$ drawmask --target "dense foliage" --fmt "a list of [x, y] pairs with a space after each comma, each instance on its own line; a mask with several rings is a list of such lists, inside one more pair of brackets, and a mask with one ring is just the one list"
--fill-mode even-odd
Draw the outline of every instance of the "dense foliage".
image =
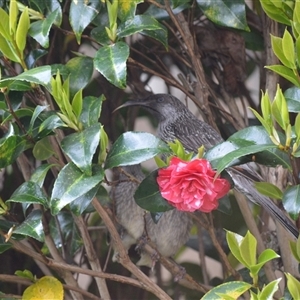
[[[300, 118], [300, 1], [186, 0], [143, 1], [137, 0], [19, 0], [0, 0], [0, 135], [0, 289], [1, 297], [12, 299], [24, 293], [24, 299], [32, 299], [40, 288], [48, 291], [38, 297], [63, 299], [63, 288], [66, 299], [177, 299], [182, 295], [187, 299], [222, 299], [235, 299], [250, 289], [252, 299], [265, 299], [285, 294], [299, 299], [298, 264], [300, 260], [300, 242], [292, 239], [276, 221], [269, 226], [270, 218], [258, 206], [248, 205], [243, 196], [233, 193], [221, 203], [219, 211], [196, 218], [191, 234], [192, 238], [184, 248], [198, 251], [201, 263], [183, 261], [186, 273], [171, 260], [162, 257], [155, 267], [154, 275], [148, 268], [140, 269], [129, 259], [116, 229], [112, 202], [109, 198], [109, 190], [115, 183], [111, 168], [140, 163], [155, 157], [159, 167], [165, 163], [156, 155], [174, 153], [186, 156], [180, 144], [168, 145], [148, 132], [132, 132], [137, 117], [150, 117], [144, 111], [136, 109], [113, 111], [127, 100], [145, 97], [152, 92], [176, 93], [205, 121], [221, 133], [225, 141], [204, 154], [219, 174], [229, 166], [255, 161], [266, 182], [257, 183], [258, 190], [279, 203], [295, 222], [299, 224]], [[136, 200], [158, 219], [162, 210], [170, 209], [159, 194], [157, 187], [153, 182], [154, 171], [141, 183]], [[204, 258], [210, 256], [223, 268], [221, 274], [212, 274]], [[119, 252], [119, 263], [111, 262], [111, 247], [107, 242], [108, 231]], [[288, 290], [278, 290], [279, 279], [275, 269], [282, 269]], [[256, 78], [255, 89], [263, 91], [261, 97], [248, 86], [249, 78]], [[163, 277], [162, 264], [172, 273], [172, 279]], [[137, 259], [137, 253], [133, 249], [128, 253], [133, 262]], [[152, 253], [151, 245], [145, 244], [145, 251]], [[238, 272], [234, 269], [240, 262], [244, 267]]]

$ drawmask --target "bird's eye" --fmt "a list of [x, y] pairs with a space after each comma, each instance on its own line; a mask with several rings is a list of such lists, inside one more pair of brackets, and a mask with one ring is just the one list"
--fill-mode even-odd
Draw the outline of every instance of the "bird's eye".
[[157, 97], [157, 102], [160, 103], [161, 103], [165, 100], [164, 99], [163, 97], [159, 97], [158, 99]]

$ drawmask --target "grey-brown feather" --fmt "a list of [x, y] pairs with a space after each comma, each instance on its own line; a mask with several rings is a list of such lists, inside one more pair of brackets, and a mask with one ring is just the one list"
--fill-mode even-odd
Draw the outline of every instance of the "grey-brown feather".
[[[116, 218], [119, 225], [121, 225], [120, 229], [122, 242], [127, 251], [132, 245], [137, 243], [138, 239], [142, 237], [143, 233], [147, 233], [148, 236], [154, 244], [161, 255], [168, 257], [173, 256], [188, 239], [190, 230], [192, 225], [192, 222], [187, 213], [175, 210], [175, 209], [164, 213], [156, 225], [149, 212], [145, 212], [142, 208], [137, 205], [134, 199], [134, 194], [138, 186], [138, 183], [129, 179], [122, 171], [119, 175], [118, 182], [112, 189], [110, 196], [113, 198], [115, 206]], [[143, 173], [140, 165], [122, 167], [126, 172], [140, 181], [144, 179], [145, 175]], [[137, 264], [151, 267], [152, 261], [148, 254], [142, 251], [140, 260]], [[116, 249], [112, 259], [117, 261], [117, 252]]]

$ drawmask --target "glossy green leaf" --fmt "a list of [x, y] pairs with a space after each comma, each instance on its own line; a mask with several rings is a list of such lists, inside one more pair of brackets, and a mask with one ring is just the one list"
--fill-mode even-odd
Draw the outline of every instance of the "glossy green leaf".
[[91, 37], [95, 40], [101, 45], [110, 45], [111, 43], [110, 39], [109, 38], [105, 29], [106, 26], [104, 25], [100, 26], [99, 26], [92, 29], [91, 33]]
[[284, 93], [285, 98], [287, 102], [289, 112], [293, 112], [298, 113], [300, 112], [300, 88], [298, 87], [290, 87], [292, 88], [288, 88]]
[[132, 165], [140, 163], [157, 155], [165, 153], [170, 153], [169, 147], [162, 141], [153, 135], [149, 133], [141, 132], [126, 132], [121, 135], [113, 145], [107, 157], [105, 165], [105, 169], [112, 168], [118, 166]]
[[[78, 231], [78, 229], [74, 220], [74, 217], [70, 211], [62, 211], [57, 215], [57, 219], [59, 223], [60, 231], [57, 224], [53, 217], [50, 221], [49, 227], [50, 229], [51, 237], [53, 237], [54, 242], [57, 248], [60, 249], [64, 246], [65, 250], [71, 255], [74, 255], [79, 249], [79, 248], [83, 246], [83, 242]], [[66, 243], [62, 246], [62, 238]]]
[[[254, 144], [263, 145], [274, 144], [270, 139], [269, 135], [265, 129], [261, 126], [252, 126], [247, 128], [240, 130], [231, 136], [228, 140], [238, 144], [237, 142], [244, 139], [246, 136], [248, 142], [253, 142]], [[256, 162], [264, 165], [276, 167], [277, 165], [281, 165], [285, 168], [291, 169], [289, 156], [284, 152], [277, 148], [273, 148], [256, 154], [251, 158]], [[280, 141], [281, 140], [283, 144], [285, 141], [285, 136], [279, 132]]]
[[80, 44], [81, 37], [82, 33], [87, 26], [89, 25], [99, 12], [100, 10], [101, 4], [99, 0], [95, 0], [83, 1], [72, 0], [71, 4], [70, 9], [69, 17], [70, 23], [75, 34], [78, 44]]
[[223, 158], [219, 160], [216, 166], [218, 173], [222, 172], [225, 168], [229, 167], [235, 160], [248, 155], [260, 152], [277, 148], [277, 146], [273, 144], [274, 145], [252, 145], [241, 148], [233, 151], [224, 156]]
[[[169, 19], [169, 15], [168, 13], [165, 9], [157, 7], [156, 5], [151, 4], [148, 9], [144, 12], [144, 15], [148, 15], [158, 20], [165, 19]], [[173, 8], [171, 7], [173, 12], [175, 15], [188, 8], [190, 8], [191, 5], [190, 1], [183, 1], [184, 3], [180, 0], [176, 1], [172, 1], [173, 3]]]
[[282, 38], [271, 35], [271, 41], [272, 49], [277, 57], [282, 63], [282, 64], [288, 68], [292, 68], [293, 65], [286, 56], [283, 50], [283, 40]]
[[280, 257], [274, 250], [270, 249], [266, 249], [259, 255], [257, 264], [250, 266], [249, 268], [252, 275], [253, 276], [257, 276], [262, 267], [268, 262], [273, 259], [279, 258]]
[[15, 62], [20, 62], [20, 59], [16, 52], [16, 51], [9, 40], [8, 40], [0, 34], [0, 50], [3, 54], [6, 57]]
[[87, 208], [90, 204], [94, 197], [96, 196], [100, 186], [100, 184], [99, 184], [96, 186], [88, 192], [83, 195], [79, 197], [69, 204], [70, 205], [70, 209], [74, 214], [78, 216], [82, 214]]
[[31, 176], [30, 181], [35, 183], [36, 184], [41, 188], [42, 188], [45, 178], [48, 172], [51, 168], [52, 167], [56, 166], [52, 164], [44, 164], [35, 169], [35, 170]]
[[13, 163], [18, 156], [25, 150], [29, 148], [29, 146], [26, 140], [25, 139], [20, 137], [20, 136], [13, 135], [8, 137], [0, 144], [0, 168], [3, 168]]
[[[276, 7], [276, 1], [266, 0], [260, 0], [262, 7], [266, 14], [272, 19], [278, 22], [288, 25], [290, 25], [290, 20], [288, 17], [281, 8]], [[281, 3], [281, 1], [278, 1], [278, 3]]]
[[285, 29], [282, 41], [282, 44], [283, 52], [286, 58], [289, 62], [292, 69], [296, 69], [295, 56], [295, 48], [293, 38], [291, 34], [289, 33], [287, 29]]
[[56, 114], [52, 114], [42, 122], [39, 128], [39, 133], [45, 132], [44, 133], [48, 134], [52, 131], [57, 128], [65, 126], [64, 125], [64, 124], [61, 120]]
[[164, 29], [160, 29], [156, 30], [144, 30], [140, 32], [141, 34], [152, 38], [158, 41], [163, 44], [163, 45], [167, 50], [168, 46], [168, 32]]
[[288, 273], [285, 273], [285, 274], [287, 278], [287, 285], [289, 292], [290, 292], [293, 299], [300, 299], [300, 283], [295, 277]]
[[28, 130], [29, 133], [32, 133], [33, 127], [36, 120], [45, 109], [47, 109], [48, 106], [43, 106], [37, 105], [35, 108], [31, 118]]
[[40, 210], [33, 210], [27, 217], [23, 222], [14, 229], [13, 234], [18, 234], [31, 237], [41, 242], [45, 241], [44, 240], [44, 234], [42, 222], [42, 211]]
[[25, 60], [26, 66], [27, 64], [28, 69], [31, 69], [35, 67], [36, 66], [36, 62], [42, 57], [45, 56], [48, 52], [46, 50], [42, 49], [34, 49], [26, 56]]
[[101, 110], [102, 104], [105, 99], [104, 95], [99, 96], [101, 97], [94, 97], [90, 96], [83, 99], [83, 102], [82, 111], [79, 119], [85, 127], [89, 127], [97, 123], [100, 117]]
[[49, 140], [49, 137], [45, 136], [47, 137], [45, 137], [37, 142], [36, 143], [33, 148], [33, 154], [36, 159], [41, 161], [49, 159], [51, 156], [56, 155], [55, 151], [52, 148], [52, 146]]
[[118, 15], [119, 19], [123, 22], [126, 20], [133, 18], [135, 15], [137, 3], [138, 4], [144, 1], [142, 0], [133, 0], [129, 1], [125, 0], [121, 0], [123, 1], [119, 1], [118, 6]]
[[7, 78], [0, 80], [0, 88], [3, 87], [10, 87], [10, 85], [16, 81], [23, 81], [33, 83], [44, 86], [49, 88], [49, 86], [51, 78], [51, 67], [46, 65], [47, 66], [36, 67], [38, 68], [31, 69], [22, 73], [21, 74], [14, 77]]
[[27, 203], [33, 204], [31, 203], [34, 203], [41, 204], [46, 207], [47, 207], [47, 203], [48, 201], [42, 190], [39, 185], [33, 182], [29, 181], [28, 181], [24, 183], [12, 194], [12, 195], [9, 200], [6, 201], [10, 202]]
[[[45, 28], [45, 26], [44, 24], [46, 20], [39, 20], [32, 23], [31, 24], [28, 32], [30, 36], [38, 42], [42, 47], [47, 48], [49, 47], [49, 36], [43, 34], [43, 30], [41, 29]], [[50, 31], [50, 28], [49, 29]]]
[[224, 299], [223, 295], [227, 295], [233, 299], [237, 299], [244, 293], [251, 288], [251, 284], [245, 282], [239, 281], [232, 281], [217, 286], [213, 288], [200, 299], [203, 300], [222, 300]]
[[9, 17], [6, 11], [1, 8], [0, 9], [0, 18], [1, 22], [0, 23], [0, 35], [2, 35], [6, 40], [11, 41], [12, 39], [9, 32]]
[[145, 30], [149, 31], [154, 30], [154, 31], [159, 30], [163, 30], [167, 32], [166, 28], [162, 25], [155, 19], [149, 16], [145, 15], [137, 15], [132, 19], [126, 20], [125, 23], [121, 24], [118, 28], [117, 34], [119, 38], [125, 37], [142, 31]]
[[282, 279], [283, 278], [279, 278], [271, 282], [262, 288], [260, 295], [260, 299], [273, 299], [275, 298], [274, 295], [278, 289], [279, 283]]
[[24, 11], [22, 13], [20, 17], [16, 32], [16, 43], [18, 48], [21, 53], [21, 54], [23, 58], [23, 52], [25, 48], [26, 44], [27, 33], [29, 28], [30, 22], [28, 12], [28, 8], [26, 7]]
[[100, 168], [95, 169], [92, 176], [88, 176], [80, 171], [73, 163], [68, 163], [60, 172], [54, 184], [50, 202], [51, 213], [54, 215], [58, 213], [62, 208], [76, 199], [87, 193], [100, 183], [103, 180], [104, 174], [103, 170]]
[[283, 192], [276, 186], [268, 182], [255, 182], [254, 184], [256, 189], [263, 195], [264, 195], [273, 199], [276, 199], [281, 200], [283, 196]]
[[77, 119], [78, 119], [82, 111], [82, 101], [83, 103], [82, 94], [82, 89], [80, 89], [74, 96], [72, 100], [72, 109]]
[[134, 198], [137, 204], [144, 209], [148, 211], [156, 213], [157, 212], [164, 212], [175, 208], [169, 204], [161, 195], [156, 179], [157, 178], [158, 170], [155, 170], [148, 175], [140, 184], [137, 189], [135, 193]]
[[67, 136], [62, 140], [61, 145], [62, 150], [66, 153], [73, 163], [83, 172], [90, 176], [92, 173], [92, 160], [100, 141], [100, 132], [101, 126], [99, 123], [87, 128], [81, 132], [71, 134]]
[[70, 74], [70, 92], [72, 98], [79, 90], [84, 88], [89, 82], [91, 80], [94, 68], [93, 65], [93, 59], [89, 57], [82, 56], [73, 58], [67, 62], [66, 67]]
[[207, 17], [209, 19], [213, 22], [219, 25], [248, 31], [250, 30], [247, 24], [246, 19], [246, 8], [244, 0], [237, 0], [233, 1], [231, 0], [206, 0], [208, 1], [197, 0], [197, 3], [200, 8]]
[[298, 218], [300, 210], [300, 185], [297, 185], [287, 188], [283, 195], [282, 202], [285, 209], [294, 220], [295, 220]]
[[243, 261], [247, 264], [244, 266], [248, 267], [252, 266], [256, 264], [256, 258], [257, 242], [253, 235], [248, 231], [247, 232], [240, 244], [240, 253], [243, 259]]
[[243, 238], [242, 236], [238, 234], [227, 230], [226, 233], [226, 238], [229, 248], [231, 252], [237, 260], [241, 263], [246, 266], [247, 264], [244, 260], [241, 254], [240, 247], [241, 241], [242, 243]]
[[127, 44], [123, 42], [118, 42], [112, 45], [106, 45], [100, 48], [97, 52], [94, 58], [94, 66], [108, 81], [114, 85], [119, 88], [126, 88], [126, 75], [127, 71], [126, 62], [129, 56], [129, 48]]
[[294, 74], [292, 70], [285, 66], [279, 65], [274, 65], [270, 66], [266, 66], [264, 67], [273, 71], [286, 79], [296, 86], [300, 87], [300, 82], [296, 75]]
[[13, 35], [16, 31], [17, 23], [18, 13], [19, 13], [16, 0], [12, 0], [10, 1], [9, 12], [9, 25], [10, 35]]

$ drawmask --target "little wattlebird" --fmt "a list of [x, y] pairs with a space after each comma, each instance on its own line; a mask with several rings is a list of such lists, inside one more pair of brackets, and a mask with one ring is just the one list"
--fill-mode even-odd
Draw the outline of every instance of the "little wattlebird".
[[[140, 165], [133, 165], [131, 166], [125, 166], [115, 172], [118, 178], [117, 182], [111, 190], [110, 195], [114, 202], [116, 218], [119, 225], [120, 236], [125, 249], [127, 250], [141, 238], [145, 232], [162, 256], [169, 257], [175, 255], [179, 249], [188, 239], [190, 230], [192, 225], [192, 221], [187, 213], [173, 209], [164, 213], [156, 225], [149, 212], [145, 212], [142, 208], [137, 205], [134, 199], [134, 194], [139, 184], [145, 177], [143, 173]], [[155, 260], [150, 257], [147, 253], [141, 250], [141, 257], [136, 265], [152, 267]], [[117, 260], [118, 251], [114, 250], [113, 261]]]
[[[141, 100], [133, 101], [129, 101], [117, 108], [118, 109], [131, 106], [141, 106], [148, 110], [158, 121], [158, 129], [157, 134], [159, 138], [166, 142], [170, 142], [178, 139], [182, 144], [187, 152], [197, 152], [199, 147], [204, 146], [206, 150], [223, 141], [222, 137], [216, 130], [206, 123], [197, 119], [185, 106], [180, 100], [173, 96], [168, 94], [155, 94]], [[239, 166], [239, 170], [232, 167], [227, 169], [233, 180], [235, 189], [243, 194], [250, 200], [262, 206], [274, 219], [279, 221], [284, 228], [296, 238], [300, 235], [298, 230], [291, 220], [269, 198], [262, 195], [258, 192], [254, 186], [254, 177], [256, 181], [262, 181], [260, 176], [249, 164]], [[174, 229], [179, 227], [174, 223], [169, 225]], [[170, 211], [175, 214], [176, 210]], [[182, 239], [183, 243], [186, 239]], [[156, 248], [160, 251], [160, 247]]]

